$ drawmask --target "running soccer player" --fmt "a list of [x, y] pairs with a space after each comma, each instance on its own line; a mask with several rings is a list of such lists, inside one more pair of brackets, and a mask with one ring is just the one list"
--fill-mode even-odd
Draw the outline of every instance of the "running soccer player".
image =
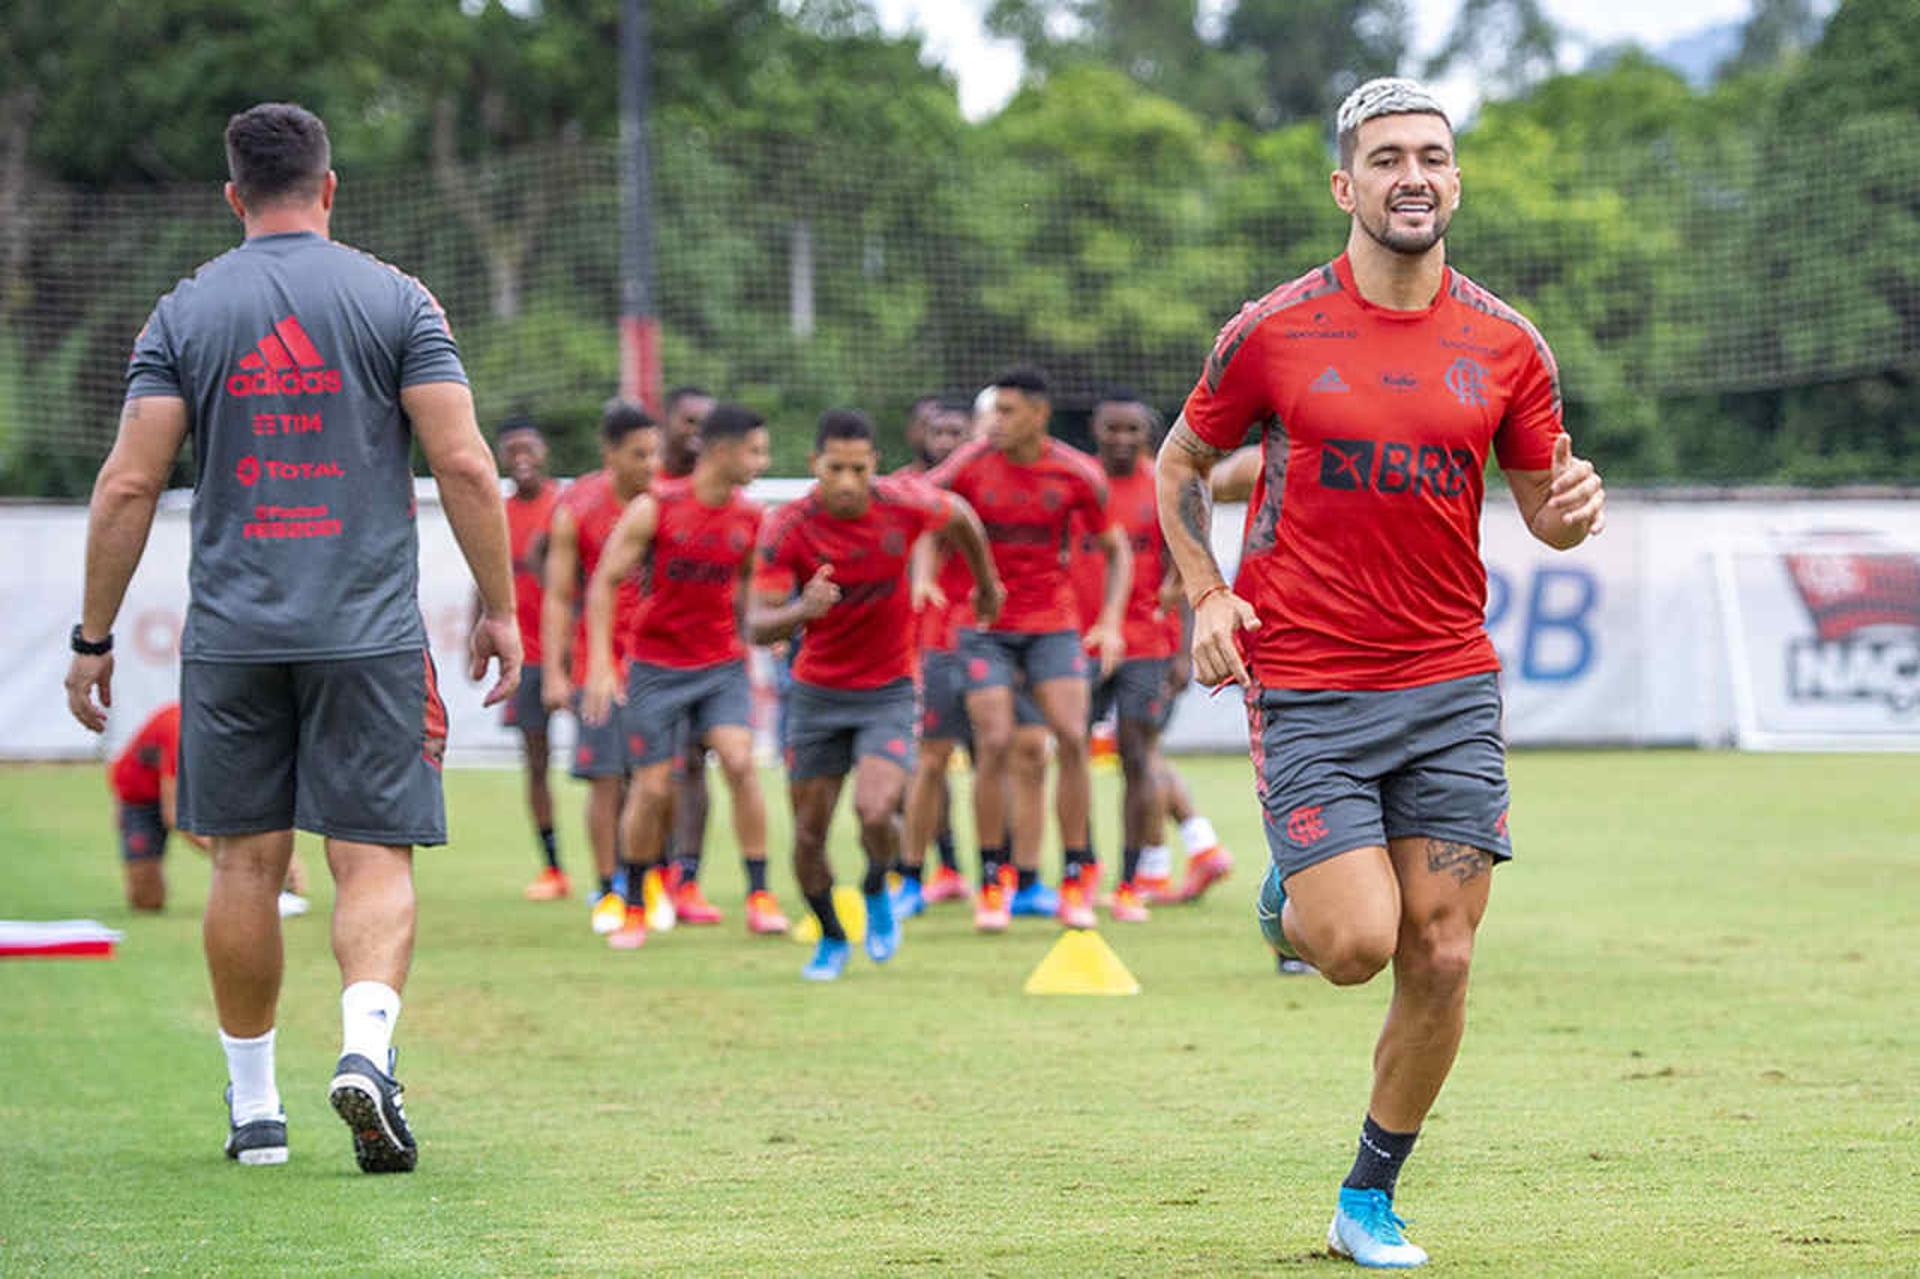
[[[982, 889], [976, 905], [976, 929], [999, 932], [1013, 913], [1055, 914], [1071, 927], [1089, 926], [1092, 912], [1083, 887], [1092, 860], [1087, 829], [1091, 796], [1087, 725], [1087, 658], [1082, 649], [1066, 557], [1070, 526], [1076, 513], [1096, 525], [1104, 525], [1105, 483], [1096, 464], [1048, 435], [1051, 401], [1046, 383], [1039, 373], [1025, 368], [999, 378], [987, 438], [961, 447], [929, 475], [930, 482], [963, 496], [976, 511], [987, 531], [995, 566], [1009, 594], [998, 620], [962, 631], [959, 644], [968, 679], [966, 702], [975, 753], [975, 812], [982, 845]], [[1015, 803], [1012, 849], [987, 845], [988, 833], [1008, 830], [1005, 796], [1014, 741], [1016, 684], [1023, 676], [1057, 749], [1056, 813], [1065, 859], [1061, 893], [1056, 897], [1037, 880], [1043, 817], [1037, 804]], [[1124, 533], [1109, 525], [1098, 536], [1109, 562], [1101, 617], [1086, 637], [1105, 676], [1125, 655], [1121, 618], [1131, 578], [1131, 556]], [[1000, 871], [1010, 853], [1018, 876], [1012, 902], [1003, 901]]]
[[[172, 701], [153, 712], [109, 765], [108, 782], [114, 796], [127, 903], [136, 912], [158, 912], [164, 908], [166, 892], [162, 863], [171, 832], [177, 828], [176, 807], [180, 733], [180, 704]], [[305, 872], [296, 854], [289, 859], [287, 875], [276, 903], [282, 918], [305, 914], [311, 905], [305, 897]], [[186, 831], [180, 833], [199, 851], [212, 853], [211, 839]]]
[[520, 732], [527, 787], [527, 801], [541, 848], [543, 868], [523, 892], [529, 900], [562, 900], [571, 895], [571, 883], [560, 866], [554, 828], [552, 792], [548, 782], [549, 714], [543, 701], [541, 640], [544, 563], [550, 522], [561, 488], [547, 474], [548, 447], [543, 434], [529, 418], [514, 418], [501, 427], [497, 439], [498, 459], [513, 487], [506, 500], [518, 624], [525, 657], [521, 683], [515, 697], [506, 704], [505, 723]]
[[[1478, 553], [1486, 453], [1497, 455], [1530, 533], [1552, 548], [1567, 550], [1603, 528], [1605, 494], [1595, 469], [1570, 451], [1554, 362], [1538, 332], [1512, 308], [1446, 265], [1443, 236], [1461, 195], [1452, 128], [1438, 101], [1413, 81], [1383, 78], [1359, 86], [1339, 108], [1332, 197], [1352, 221], [1344, 254], [1245, 308], [1223, 331], [1158, 460], [1157, 491], [1162, 525], [1195, 613], [1193, 659], [1200, 681], [1245, 686], [1260, 802], [1272, 859], [1260, 897], [1260, 927], [1278, 953], [1305, 959], [1338, 986], [1361, 984], [1391, 963], [1394, 993], [1373, 1059], [1373, 1087], [1355, 1162], [1339, 1192], [1327, 1246], [1367, 1267], [1423, 1265], [1427, 1254], [1406, 1239], [1392, 1199], [1396, 1176], [1451, 1067], [1462, 1035], [1473, 934], [1488, 904], [1492, 867], [1511, 856], [1496, 654], [1484, 626], [1486, 575]], [[1226, 584], [1210, 550], [1209, 471], [1259, 423], [1266, 464], [1256, 482], [1236, 584]]]
[[[690, 478], [661, 482], [626, 508], [587, 589], [589, 666], [583, 714], [595, 724], [617, 719], [627, 740], [631, 776], [625, 835], [629, 882], [658, 866], [664, 849], [675, 762], [695, 740], [715, 752], [731, 793], [734, 825], [748, 880], [747, 925], [755, 933], [784, 933], [788, 925], [766, 883], [766, 811], [752, 752], [751, 699], [741, 629], [754, 546], [764, 512], [739, 491], [766, 469], [769, 439], [763, 418], [743, 406], [720, 404], [702, 423], [700, 457]], [[626, 650], [631, 659], [623, 698], [613, 638], [615, 585], [645, 563], [650, 587], [629, 628]], [[618, 949], [638, 949], [646, 940], [645, 911], [633, 908], [608, 943]]]
[[761, 532], [756, 600], [748, 615], [755, 643], [776, 643], [804, 624], [807, 634], [794, 663], [786, 733], [797, 880], [821, 927], [821, 939], [802, 976], [811, 981], [833, 981], [843, 973], [851, 948], [834, 906], [826, 843], [832, 815], [849, 772], [854, 774], [854, 806], [867, 866], [862, 885], [867, 915], [865, 949], [877, 964], [889, 960], [901, 941], [885, 879], [899, 852], [897, 817], [913, 758], [916, 714], [910, 565], [913, 545], [926, 532], [948, 530], [981, 584], [973, 590], [976, 613], [990, 623], [1002, 597], [979, 522], [962, 500], [909, 479], [875, 479], [878, 458], [871, 421], [855, 410], [836, 410], [819, 419], [812, 462], [815, 484], [808, 494], [775, 510]]
[[[589, 719], [578, 713], [589, 660], [583, 593], [604, 554], [607, 541], [627, 505], [650, 486], [658, 461], [661, 433], [640, 404], [615, 397], [604, 406], [601, 422], [602, 469], [579, 478], [560, 495], [549, 526], [542, 622], [543, 650], [552, 657], [542, 667], [542, 704], [549, 712], [567, 708], [575, 713], [578, 728], [571, 767], [572, 776], [587, 783], [586, 824], [599, 884], [590, 911], [590, 925], [595, 934], [610, 935], [625, 922], [629, 897], [638, 902], [641, 885], [616, 883], [621, 817], [629, 765], [626, 736], [613, 724]], [[625, 630], [640, 602], [640, 580], [632, 576], [621, 581], [616, 600], [618, 644], [624, 645]]]
[[419, 281], [327, 237], [337, 183], [323, 122], [295, 104], [263, 103], [231, 118], [225, 136], [231, 179], [224, 192], [246, 238], [161, 299], [134, 344], [120, 429], [91, 500], [84, 604], [66, 684], [71, 713], [88, 729], [102, 729], [112, 673], [111, 632], [171, 464], [190, 431], [196, 470], [181, 695], [180, 825], [213, 841], [213, 872], [203, 931], [229, 1081], [226, 1155], [246, 1165], [285, 1163], [289, 1146], [274, 1070], [275, 1022], [284, 958], [276, 900], [291, 860], [295, 826], [322, 834], [337, 890], [331, 937], [342, 978], [342, 1051], [328, 1092], [365, 1172], [411, 1171], [417, 1158], [390, 1049], [414, 937], [413, 846], [446, 842], [440, 767], [448, 729], [420, 612], [411, 447], [419, 443], [484, 604], [470, 643], [474, 679], [496, 658], [500, 676], [483, 700], [493, 706], [514, 695], [521, 663], [506, 522], [493, 456], [478, 428], [458, 352], [439, 304]]

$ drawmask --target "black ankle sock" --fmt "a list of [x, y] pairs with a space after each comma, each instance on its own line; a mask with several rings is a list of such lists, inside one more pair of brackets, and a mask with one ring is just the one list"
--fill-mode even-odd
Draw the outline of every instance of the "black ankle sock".
[[881, 867], [869, 866], [863, 878], [862, 885], [863, 895], [870, 897], [885, 891], [887, 871]]
[[1095, 858], [1090, 846], [1065, 849], [1064, 855], [1064, 877], [1070, 879], [1077, 877], [1085, 866], [1094, 864]]
[[1137, 847], [1128, 847], [1123, 849], [1123, 861], [1122, 876], [1123, 882], [1132, 883], [1137, 876], [1139, 863], [1141, 856], [1141, 849]]
[[936, 837], [935, 844], [941, 864], [951, 870], [958, 870], [957, 854], [954, 838], [950, 830], [939, 833]]
[[748, 883], [748, 892], [752, 893], [765, 891], [767, 886], [767, 860], [763, 859], [742, 859]]
[[917, 883], [923, 882], [924, 867], [919, 865], [908, 865], [903, 862], [898, 867], [898, 871], [903, 879]]
[[682, 856], [674, 858], [672, 864], [678, 875], [679, 882], [688, 883], [695, 882], [698, 877], [701, 865], [700, 858]]
[[1024, 891], [1034, 886], [1038, 880], [1038, 871], [1026, 869], [1018, 869], [1017, 874], [1017, 881], [1016, 885], [1018, 890]]
[[1005, 844], [996, 846], [983, 846], [981, 850], [981, 866], [980, 881], [983, 888], [996, 882], [1000, 868], [1008, 861], [1008, 850]]
[[1355, 1161], [1343, 1184], [1346, 1188], [1383, 1190], [1391, 1199], [1401, 1167], [1414, 1145], [1418, 1133], [1392, 1133], [1382, 1128], [1368, 1115], [1364, 1121]]
[[623, 862], [627, 884], [626, 900], [635, 904], [644, 904], [643, 892], [645, 872], [649, 868], [637, 863]]
[[539, 828], [538, 835], [547, 867], [554, 870], [559, 870], [556, 839], [554, 829], [550, 827]]
[[610, 876], [600, 876], [599, 881], [600, 895], [603, 896], [615, 892], [614, 883], [614, 877]]
[[805, 896], [809, 907], [819, 921], [823, 937], [837, 941], [846, 941], [846, 935], [837, 915], [833, 901], [831, 887], [826, 892], [816, 895], [810, 894]]

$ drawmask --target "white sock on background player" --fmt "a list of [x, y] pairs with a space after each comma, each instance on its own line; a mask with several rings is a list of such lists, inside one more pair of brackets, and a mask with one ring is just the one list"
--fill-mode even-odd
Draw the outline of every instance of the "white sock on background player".
[[341, 997], [343, 1036], [342, 1055], [357, 1054], [364, 1056], [383, 1072], [387, 1070], [392, 1035], [401, 1007], [400, 995], [387, 985], [372, 981], [360, 981], [347, 986]]
[[220, 1031], [220, 1039], [227, 1061], [232, 1092], [232, 1115], [235, 1124], [244, 1124], [258, 1120], [280, 1118], [281, 1104], [276, 1081], [275, 1056], [275, 1030], [271, 1029], [258, 1037], [237, 1038]]
[[1147, 879], [1169, 879], [1172, 874], [1172, 849], [1164, 843], [1142, 847], [1140, 855], [1137, 873], [1139, 877]]
[[1215, 829], [1206, 817], [1196, 814], [1180, 824], [1180, 835], [1186, 849], [1189, 854], [1216, 847], [1219, 842]]

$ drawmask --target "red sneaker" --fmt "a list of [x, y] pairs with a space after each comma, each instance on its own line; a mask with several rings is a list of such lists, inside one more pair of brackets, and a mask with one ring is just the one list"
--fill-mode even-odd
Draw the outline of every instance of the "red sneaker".
[[544, 867], [539, 875], [523, 889], [525, 898], [531, 901], [567, 900], [571, 895], [571, 887], [569, 877], [558, 867]]
[[1143, 923], [1148, 921], [1150, 916], [1145, 902], [1135, 884], [1123, 881], [1115, 890], [1109, 905], [1110, 916], [1116, 923]]
[[1187, 861], [1186, 874], [1179, 898], [1184, 901], [1197, 900], [1213, 884], [1225, 878], [1231, 873], [1233, 862], [1231, 855], [1223, 846], [1216, 845], [1190, 854]]
[[977, 932], [1005, 932], [1010, 926], [1010, 906], [1006, 887], [996, 880], [982, 886], [975, 899], [974, 925]]
[[722, 921], [722, 913], [706, 899], [697, 880], [686, 880], [676, 884], [671, 890], [672, 901], [679, 922], [690, 925], [715, 925]]
[[780, 909], [776, 899], [770, 891], [763, 890], [750, 893], [746, 903], [746, 925], [751, 934], [785, 934], [789, 928], [789, 922]]
[[941, 864], [924, 880], [923, 897], [928, 904], [965, 900], [970, 894], [964, 877], [957, 871]]
[[1059, 893], [1059, 906], [1056, 917], [1064, 927], [1075, 929], [1091, 929], [1097, 926], [1097, 922], [1091, 896], [1087, 889], [1085, 875], [1063, 881]]
[[645, 910], [630, 907], [620, 928], [608, 936], [608, 947], [617, 950], [638, 950], [646, 944], [647, 936]]
[[1142, 903], [1165, 903], [1179, 901], [1178, 896], [1175, 892], [1170, 877], [1140, 875], [1130, 882]]

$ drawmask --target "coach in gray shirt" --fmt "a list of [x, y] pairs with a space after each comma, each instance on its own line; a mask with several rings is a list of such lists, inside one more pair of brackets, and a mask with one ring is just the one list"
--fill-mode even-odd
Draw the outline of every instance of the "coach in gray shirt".
[[411, 1171], [417, 1159], [389, 1046], [414, 938], [412, 847], [446, 842], [440, 767], [448, 728], [417, 600], [418, 558], [410, 448], [418, 440], [484, 604], [470, 643], [474, 679], [499, 663], [488, 705], [513, 693], [521, 668], [504, 507], [455, 344], [437, 300], [416, 279], [327, 237], [337, 182], [324, 123], [295, 104], [260, 104], [229, 121], [227, 201], [246, 228], [244, 241], [162, 297], [135, 343], [119, 434], [92, 494], [84, 603], [66, 688], [75, 718], [97, 732], [110, 702], [112, 624], [143, 550], [158, 496], [184, 437], [192, 432], [196, 470], [191, 525], [190, 602], [182, 645], [180, 827], [212, 838], [214, 869], [203, 934], [230, 1077], [227, 1156], [249, 1166], [285, 1162], [288, 1140], [273, 1067], [275, 1014], [284, 963], [276, 901], [298, 827], [324, 836], [337, 889], [332, 938], [342, 975], [343, 1049], [329, 1092], [365, 1172]]

